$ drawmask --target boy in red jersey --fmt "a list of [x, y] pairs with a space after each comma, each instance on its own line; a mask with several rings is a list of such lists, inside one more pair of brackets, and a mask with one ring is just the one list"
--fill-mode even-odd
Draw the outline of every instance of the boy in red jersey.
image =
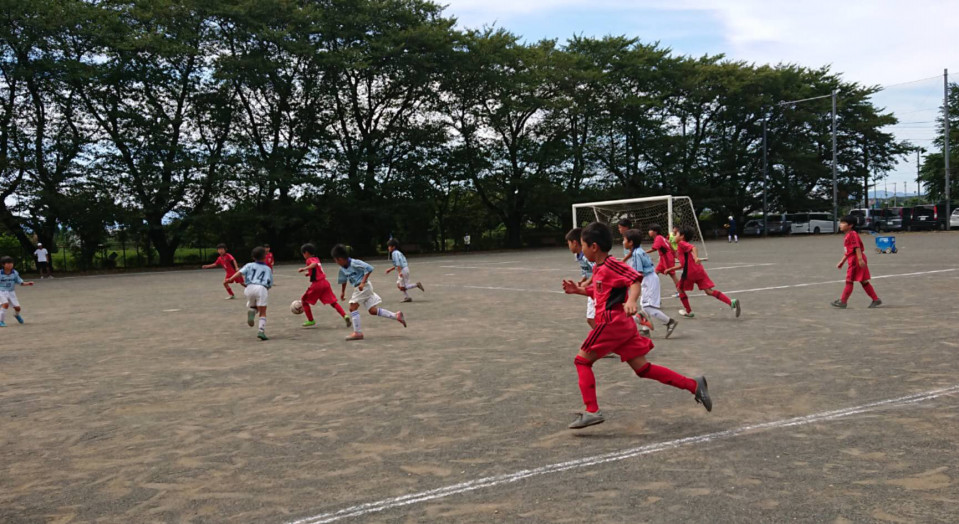
[[345, 320], [347, 327], [351, 326], [351, 318], [339, 304], [324, 273], [319, 259], [316, 255], [316, 249], [314, 245], [308, 243], [301, 246], [301, 252], [307, 265], [297, 271], [305, 274], [310, 280], [310, 286], [300, 299], [302, 307], [307, 319], [302, 327], [311, 327], [316, 325], [312, 313], [311, 306], [315, 305], [318, 301], [325, 305], [330, 305]]
[[847, 301], [854, 288], [854, 282], [860, 282], [864, 290], [872, 300], [868, 308], [876, 308], [882, 304], [870, 282], [871, 276], [867, 263], [861, 238], [853, 228], [855, 217], [845, 216], [839, 221], [840, 231], [846, 233], [844, 240], [844, 254], [837, 266], [840, 270], [844, 264], [848, 263], [845, 286], [840, 299], [831, 303], [832, 306], [843, 309], [847, 308]]
[[242, 274], [234, 280], [232, 280], [233, 275], [239, 271], [238, 265], [234, 257], [228, 253], [226, 245], [222, 243], [217, 246], [217, 251], [219, 255], [216, 261], [212, 264], [203, 265], [201, 269], [212, 269], [216, 267], [220, 267], [224, 268], [226, 275], [223, 285], [229, 295], [225, 299], [230, 300], [236, 298], [230, 286], [230, 280], [245, 287], [245, 282]]
[[269, 266], [271, 270], [273, 270], [275, 261], [274, 256], [271, 251], [270, 244], [263, 244], [262, 248], [263, 247], [266, 251], [264, 262], [267, 266]]
[[695, 285], [707, 295], [711, 296], [730, 306], [735, 312], [735, 316], [739, 317], [741, 313], [740, 301], [736, 299], [731, 299], [720, 291], [715, 289], [715, 285], [711, 280], [700, 262], [696, 247], [686, 240], [694, 237], [694, 231], [688, 226], [679, 228], [679, 238], [676, 265], [669, 270], [674, 272], [682, 268], [679, 289], [679, 297], [684, 307], [679, 313], [686, 317], [692, 318], [693, 316], [686, 292], [692, 290]]
[[707, 411], [711, 411], [712, 406], [705, 377], [689, 378], [667, 368], [650, 364], [644, 356], [654, 348], [652, 342], [639, 334], [631, 317], [637, 313], [637, 300], [640, 294], [642, 275], [609, 255], [613, 239], [611, 230], [602, 223], [595, 222], [583, 228], [581, 240], [584, 255], [595, 264], [591, 286], [583, 287], [570, 280], [563, 280], [564, 291], [569, 294], [579, 294], [593, 297], [596, 302], [596, 325], [582, 345], [574, 361], [579, 378], [579, 385], [586, 409], [569, 425], [569, 429], [579, 429], [604, 422], [605, 418], [599, 410], [596, 394], [596, 382], [592, 367], [595, 361], [610, 353], [615, 353], [634, 370], [639, 377], [653, 379], [680, 389], [684, 389], [695, 395], [696, 402], [703, 404]]
[[668, 274], [672, 279], [677, 290], [679, 289], [679, 279], [674, 270], [673, 272], [668, 270], [675, 266], [676, 254], [674, 249], [664, 234], [660, 225], [654, 223], [649, 226], [648, 235], [653, 241], [652, 247], [645, 252], [650, 253], [655, 251], [659, 253], [659, 261], [655, 269], [657, 274]]

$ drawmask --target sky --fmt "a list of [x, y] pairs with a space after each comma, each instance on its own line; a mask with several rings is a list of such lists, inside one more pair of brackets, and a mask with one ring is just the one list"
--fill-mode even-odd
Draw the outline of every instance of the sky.
[[[593, 36], [624, 35], [659, 44], [683, 55], [723, 54], [730, 58], [761, 64], [793, 63], [814, 68], [829, 65], [846, 80], [887, 88], [874, 97], [874, 103], [897, 115], [901, 124], [887, 130], [928, 149], [935, 134], [935, 120], [943, 95], [943, 69], [950, 69], [950, 81], [959, 83], [959, 0], [813, 0], [784, 2], [772, 0], [445, 0], [447, 14], [457, 18], [460, 28], [501, 27], [532, 41], [547, 38], [562, 42], [574, 35]], [[916, 192], [916, 158], [912, 155], [879, 183], [879, 192], [896, 189], [899, 194]]]

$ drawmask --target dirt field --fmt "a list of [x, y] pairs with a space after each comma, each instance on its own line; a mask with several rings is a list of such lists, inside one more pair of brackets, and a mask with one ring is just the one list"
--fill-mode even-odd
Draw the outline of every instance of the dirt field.
[[[585, 298], [562, 295], [559, 280], [579, 275], [569, 252], [551, 250], [410, 259], [413, 279], [423, 281], [427, 291], [402, 308], [385, 260], [367, 260], [376, 266], [375, 288], [389, 309], [405, 311], [410, 326], [364, 315], [365, 342], [345, 343], [349, 331], [329, 308], [316, 308], [317, 328], [303, 329], [287, 307], [306, 287], [293, 265], [279, 267], [270, 306], [267, 343], [246, 326], [243, 300], [224, 301], [220, 270], [46, 280], [18, 291], [27, 323], [0, 329], [0, 522], [451, 522], [955, 522], [959, 511], [959, 233], [898, 234], [899, 255], [868, 253], [875, 286], [886, 305], [873, 311], [859, 286], [843, 312], [828, 306], [841, 292], [841, 237], [829, 236], [710, 243], [708, 268], [719, 289], [743, 302], [741, 319], [710, 296], [691, 299], [698, 318], [683, 319], [670, 341], [657, 329], [650, 359], [684, 373], [708, 376], [715, 409], [707, 414], [688, 393], [635, 377], [626, 365], [610, 359], [595, 364], [600, 403], [608, 422], [576, 433], [565, 428], [582, 405], [572, 358], [588, 330], [584, 318]], [[674, 315], [680, 304], [670, 297], [663, 308]]]

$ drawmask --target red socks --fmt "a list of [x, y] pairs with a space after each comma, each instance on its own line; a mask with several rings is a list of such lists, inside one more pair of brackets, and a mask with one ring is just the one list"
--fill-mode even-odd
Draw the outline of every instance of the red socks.
[[691, 307], [689, 303], [687, 293], [686, 295], [685, 291], [680, 291], [679, 293], [679, 297], [684, 307], [687, 312], [691, 312]]
[[684, 376], [668, 368], [648, 363], [635, 373], [640, 377], [655, 380], [680, 389], [684, 389], [695, 394], [697, 388], [697, 384], [695, 380]]
[[[874, 301], [879, 299], [871, 283], [864, 282], [862, 285], [864, 290], [870, 298]], [[853, 286], [849, 285], [850, 289]]]
[[303, 311], [308, 321], [313, 321], [314, 319], [310, 305], [306, 302], [301, 300], [301, 303]]
[[717, 290], [714, 290], [712, 296], [717, 299], [726, 304], [731, 306], [731, 301], [728, 296]]
[[348, 315], [338, 303], [335, 302], [331, 305], [341, 317]]
[[846, 282], [846, 283], [841, 296], [841, 302], [846, 303], [851, 295], [853, 291], [853, 286], [852, 282]]
[[599, 410], [596, 391], [595, 377], [592, 368], [593, 363], [586, 359], [576, 355], [574, 361], [579, 379], [579, 385], [587, 413], [588, 412], [594, 413]]

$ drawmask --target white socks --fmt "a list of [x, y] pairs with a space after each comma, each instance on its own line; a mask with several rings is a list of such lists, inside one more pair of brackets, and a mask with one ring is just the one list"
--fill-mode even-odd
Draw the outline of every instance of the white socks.
[[405, 298], [410, 298], [410, 296], [407, 291], [407, 290], [411, 288], [402, 288], [401, 290]]
[[353, 329], [354, 333], [361, 333], [361, 317], [359, 311], [353, 311], [349, 313], [352, 321]]
[[391, 319], [397, 319], [397, 317], [395, 313], [389, 311], [382, 308], [378, 308], [377, 315], [378, 316]]
[[266, 317], [260, 317], [259, 320], [259, 331], [264, 332], [267, 320]]
[[6, 314], [6, 308], [4, 308], [0, 307], [0, 322], [4, 322]]
[[649, 306], [645, 306], [644, 310], [654, 318], [661, 321], [665, 324], [669, 323], [670, 319], [667, 315], [660, 310], [660, 309]]

